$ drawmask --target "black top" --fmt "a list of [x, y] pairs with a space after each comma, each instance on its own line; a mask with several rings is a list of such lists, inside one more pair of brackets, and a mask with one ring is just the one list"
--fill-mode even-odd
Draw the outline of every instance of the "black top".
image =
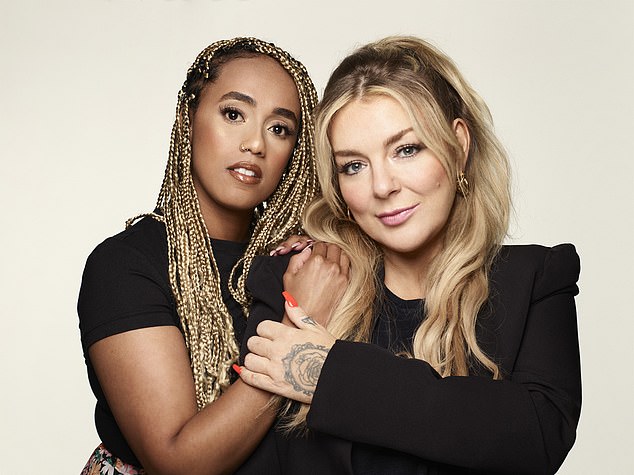
[[[358, 343], [338, 340], [327, 355], [307, 419], [309, 438], [286, 437], [276, 432], [269, 434], [255, 456], [269, 463], [268, 473], [406, 474], [523, 473], [555, 473], [574, 442], [581, 402], [580, 366], [574, 297], [578, 292], [579, 261], [573, 246], [568, 244], [549, 248], [538, 246], [505, 246], [496, 259], [490, 277], [490, 297], [479, 314], [476, 335], [480, 346], [500, 367], [504, 380], [495, 382], [481, 367], [474, 366], [470, 376], [443, 378], [425, 361], [397, 356], [393, 351], [412, 347], [408, 334], [420, 321], [421, 301], [403, 301], [385, 289], [384, 307], [390, 312], [379, 312], [372, 343]], [[254, 263], [247, 285], [254, 299], [245, 339], [254, 332], [258, 322], [266, 318], [279, 320], [283, 312], [282, 277], [286, 263], [282, 259], [260, 258]]]
[[[99, 244], [88, 258], [83, 275], [78, 304], [79, 324], [83, 349], [90, 385], [97, 399], [95, 411], [95, 421], [98, 434], [108, 450], [127, 463], [140, 466], [140, 462], [129, 447], [119, 428], [109, 407], [90, 360], [88, 349], [95, 342], [112, 335], [137, 329], [159, 326], [177, 326], [180, 330], [180, 321], [168, 277], [167, 239], [164, 224], [151, 218], [144, 218], [133, 226]], [[231, 270], [246, 249], [246, 244], [212, 239], [212, 248], [221, 278], [222, 297], [232, 316], [237, 341], [241, 341], [246, 325], [241, 307], [231, 296], [227, 284]]]

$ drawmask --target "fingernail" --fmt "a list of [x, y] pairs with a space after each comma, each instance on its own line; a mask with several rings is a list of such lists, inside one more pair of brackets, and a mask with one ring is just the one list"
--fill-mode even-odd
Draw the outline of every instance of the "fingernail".
[[277, 248], [271, 251], [269, 255], [272, 256], [273, 256], [279, 252], [280, 250], [284, 249], [284, 246], [278, 246]]
[[293, 249], [300, 245], [300, 244], [299, 240], [297, 243], [296, 241], [293, 245], [289, 246], [292, 248], [290, 249]]
[[291, 307], [297, 307], [298, 305], [296, 301], [289, 292], [285, 291], [283, 291], [282, 294], [289, 305]]
[[239, 375], [241, 374], [242, 368], [238, 365], [234, 363], [232, 366], [233, 370]]

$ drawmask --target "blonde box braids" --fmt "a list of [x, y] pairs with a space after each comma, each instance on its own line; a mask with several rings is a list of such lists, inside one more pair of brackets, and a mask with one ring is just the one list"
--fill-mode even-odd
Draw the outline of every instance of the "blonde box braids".
[[[191, 113], [195, 112], [202, 89], [216, 79], [223, 64], [240, 57], [250, 57], [262, 54], [274, 58], [292, 77], [297, 87], [301, 105], [300, 131], [286, 171], [276, 189], [266, 202], [255, 210], [251, 238], [244, 255], [232, 270], [229, 285], [230, 291], [247, 316], [249, 301], [245, 288], [245, 281], [254, 257], [292, 233], [301, 233], [300, 218], [305, 207], [317, 193], [318, 186], [315, 174], [313, 125], [311, 115], [317, 101], [315, 88], [304, 66], [284, 51], [274, 45], [255, 38], [234, 38], [213, 43], [200, 53], [188, 71], [186, 80], [179, 93], [175, 120], [171, 135], [169, 157], [156, 207], [159, 212], [149, 215], [164, 222], [167, 229], [169, 277], [186, 343], [189, 350], [199, 410], [217, 398], [230, 383], [229, 370], [238, 357], [239, 349], [234, 334], [232, 317], [222, 299], [219, 272], [213, 254], [208, 231], [203, 220], [191, 173], [192, 148], [191, 143]], [[128, 225], [138, 218], [128, 219]]]

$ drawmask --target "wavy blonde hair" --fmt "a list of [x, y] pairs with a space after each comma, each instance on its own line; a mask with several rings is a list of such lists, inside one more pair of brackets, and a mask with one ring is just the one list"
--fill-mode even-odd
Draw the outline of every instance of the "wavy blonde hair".
[[[189, 350], [199, 409], [218, 398], [230, 382], [230, 368], [239, 356], [239, 348], [235, 339], [232, 318], [222, 299], [219, 272], [213, 254], [209, 234], [202, 216], [191, 173], [192, 148], [191, 139], [191, 122], [204, 88], [213, 86], [224, 65], [234, 59], [264, 55], [274, 58], [292, 77], [297, 88], [301, 107], [300, 128], [295, 146], [283, 177], [272, 195], [267, 199], [266, 206], [261, 205], [255, 210], [251, 238], [244, 255], [233, 269], [229, 284], [232, 295], [241, 304], [246, 316], [249, 302], [245, 289], [245, 281], [253, 258], [290, 234], [301, 232], [300, 217], [306, 206], [314, 197], [318, 189], [314, 163], [314, 129], [311, 115], [317, 101], [315, 88], [304, 66], [283, 50], [270, 43], [254, 38], [234, 38], [213, 43], [200, 53], [188, 71], [186, 80], [179, 93], [175, 121], [172, 129], [169, 156], [164, 178], [156, 206], [157, 212], [148, 215], [165, 222], [168, 246], [169, 278], [186, 344]], [[136, 219], [141, 215], [128, 220], [128, 227]]]
[[464, 153], [452, 127], [455, 118], [464, 119], [470, 134], [470, 147], [464, 172], [470, 186], [468, 196], [457, 194], [444, 232], [443, 245], [428, 270], [424, 308], [426, 316], [414, 335], [412, 356], [429, 362], [441, 376], [468, 375], [473, 364], [481, 365], [496, 379], [502, 378], [498, 365], [480, 349], [476, 337], [476, 317], [489, 295], [488, 275], [493, 261], [507, 232], [510, 212], [510, 175], [507, 155], [495, 135], [491, 115], [485, 103], [466, 81], [450, 58], [427, 42], [414, 37], [388, 37], [360, 48], [344, 59], [331, 75], [315, 117], [317, 171], [322, 193], [307, 209], [304, 220], [305, 230], [317, 239], [336, 243], [350, 256], [352, 269], [350, 284], [328, 328], [336, 337], [357, 341], [370, 341], [376, 301], [383, 285], [377, 279], [377, 272], [382, 263], [382, 249], [347, 216], [347, 208], [339, 189], [336, 167], [328, 137], [329, 127], [337, 112], [352, 101], [378, 95], [388, 96], [399, 102], [410, 118], [416, 135], [439, 159], [449, 177], [457, 177], [461, 171]]

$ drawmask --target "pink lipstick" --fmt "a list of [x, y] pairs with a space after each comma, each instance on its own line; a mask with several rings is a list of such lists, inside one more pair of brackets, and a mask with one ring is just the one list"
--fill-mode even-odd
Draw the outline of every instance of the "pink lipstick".
[[385, 226], [397, 226], [402, 224], [408, 220], [412, 215], [415, 211], [419, 204], [417, 204], [412, 206], [404, 208], [397, 209], [387, 212], [378, 214], [377, 216]]

